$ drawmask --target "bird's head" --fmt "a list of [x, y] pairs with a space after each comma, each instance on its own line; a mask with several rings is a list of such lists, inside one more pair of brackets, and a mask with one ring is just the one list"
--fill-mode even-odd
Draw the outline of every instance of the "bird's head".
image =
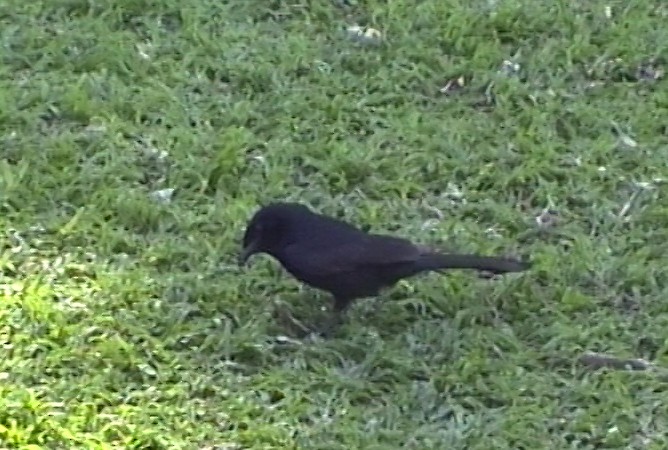
[[257, 253], [266, 253], [275, 256], [285, 243], [293, 223], [306, 213], [311, 212], [304, 206], [299, 204], [289, 203], [274, 203], [263, 207], [256, 212], [249, 222], [246, 228], [243, 239], [243, 247], [238, 260], [239, 265], [243, 266], [251, 256]]

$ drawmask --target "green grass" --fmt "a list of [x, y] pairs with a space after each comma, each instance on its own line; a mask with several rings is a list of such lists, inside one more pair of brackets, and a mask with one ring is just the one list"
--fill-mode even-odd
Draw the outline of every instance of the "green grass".
[[[661, 0], [569, 2], [460, 0], [319, 2], [172, 0], [98, 2], [63, 0], [27, 2], [5, 0], [0, 11], [0, 299], [0, 448], [272, 449], [667, 449], [667, 380], [652, 373], [587, 369], [576, 363], [583, 351], [596, 351], [668, 365], [668, 196], [668, 84], [662, 73], [668, 61], [668, 10]], [[298, 340], [274, 312], [283, 307], [308, 324], [327, 314], [328, 295], [299, 287], [270, 259], [257, 257], [245, 272], [234, 266], [243, 226], [258, 205], [276, 199], [306, 202], [318, 210], [374, 229], [466, 251], [528, 254], [536, 263], [531, 273], [490, 282], [462, 272], [418, 278], [354, 306], [344, 327], [330, 340]], [[379, 46], [354, 42], [344, 29], [354, 24], [378, 28], [385, 36]], [[177, 189], [170, 203], [157, 202], [150, 193], [167, 188]], [[455, 92], [439, 92], [448, 82], [461, 76], [465, 85]], [[540, 228], [535, 219], [547, 207], [556, 220]], [[519, 64], [519, 71], [501, 71], [505, 59]]]

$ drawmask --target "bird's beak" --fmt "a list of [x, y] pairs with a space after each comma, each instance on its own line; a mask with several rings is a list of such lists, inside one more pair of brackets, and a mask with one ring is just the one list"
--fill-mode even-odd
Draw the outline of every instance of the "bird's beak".
[[243, 267], [251, 256], [257, 252], [258, 241], [252, 241], [248, 246], [244, 247], [239, 255], [238, 259], [238, 263], [239, 267]]

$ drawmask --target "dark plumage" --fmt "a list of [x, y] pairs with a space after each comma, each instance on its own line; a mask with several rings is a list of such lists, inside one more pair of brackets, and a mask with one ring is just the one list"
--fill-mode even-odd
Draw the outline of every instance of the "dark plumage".
[[377, 295], [382, 288], [391, 286], [401, 279], [413, 276], [422, 272], [449, 269], [472, 269], [496, 273], [517, 272], [529, 269], [530, 263], [507, 258], [441, 253], [423, 246], [416, 245], [405, 239], [383, 235], [366, 233], [340, 220], [315, 213], [304, 205], [293, 203], [275, 203], [261, 208], [252, 218], [247, 226], [243, 240], [243, 249], [239, 257], [239, 264], [244, 265], [248, 258], [255, 253], [266, 253], [276, 258], [289, 273], [306, 284], [331, 293], [334, 298], [334, 311], [341, 312], [355, 299]]

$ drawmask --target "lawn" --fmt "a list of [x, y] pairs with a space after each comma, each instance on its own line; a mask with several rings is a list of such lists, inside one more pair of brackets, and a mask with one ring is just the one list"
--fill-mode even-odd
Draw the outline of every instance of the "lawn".
[[[16, 449], [604, 449], [668, 449], [668, 349], [668, 107], [668, 8], [662, 0], [568, 2], [564, 0], [285, 1], [155, 0], [120, 1], [58, 0], [26, 2], [3, 0], [0, 17], [0, 448]], [[535, 261], [532, 271], [487, 281], [464, 271], [418, 277], [352, 307], [344, 326], [331, 339], [297, 337], [286, 313], [307, 324], [327, 316], [328, 295], [296, 284], [272, 259], [258, 256], [243, 270], [235, 266], [244, 225], [259, 205], [275, 200], [298, 201], [366, 228], [462, 251], [523, 255]], [[602, 367], [580, 357], [588, 352], [650, 361], [649, 370]]]

